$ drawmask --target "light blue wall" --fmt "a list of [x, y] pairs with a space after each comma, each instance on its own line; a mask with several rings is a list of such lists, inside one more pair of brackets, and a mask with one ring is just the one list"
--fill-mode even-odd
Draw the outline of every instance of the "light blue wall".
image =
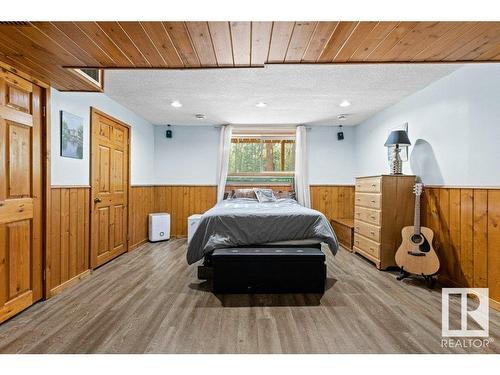
[[[220, 130], [212, 126], [170, 126], [174, 137], [168, 140], [165, 136], [166, 126], [155, 126], [155, 181], [159, 184], [202, 184], [213, 185], [217, 183], [217, 166]], [[314, 127], [308, 130], [309, 164], [309, 175], [311, 184], [352, 184], [354, 173], [354, 129], [344, 127], [345, 141], [337, 141], [338, 127]]]
[[338, 141], [337, 137], [338, 127], [334, 126], [323, 127], [317, 126], [308, 130], [309, 173], [309, 178], [310, 184], [353, 184], [355, 171], [355, 156], [354, 152], [355, 142], [355, 128], [344, 126], [342, 130], [344, 134], [344, 140]]
[[159, 184], [173, 184], [216, 185], [216, 179], [220, 129], [213, 126], [171, 126], [170, 129], [173, 133], [173, 137], [169, 139], [164, 136], [168, 126], [155, 126], [155, 182]]
[[355, 145], [356, 174], [361, 176], [388, 173], [387, 152], [384, 143], [391, 129], [406, 122], [409, 124], [409, 136], [413, 145], [410, 149], [410, 160], [404, 165], [404, 173], [420, 175], [425, 184], [438, 185], [477, 186], [500, 186], [500, 74], [500, 64], [475, 64], [465, 66], [377, 114], [355, 128]]
[[[391, 128], [409, 122], [409, 135], [413, 145], [410, 149], [410, 161], [405, 164], [405, 173], [413, 173], [422, 177], [424, 184], [440, 185], [500, 186], [500, 172], [498, 165], [500, 158], [500, 64], [476, 64], [466, 66], [456, 71], [377, 114], [358, 126], [344, 128], [345, 140], [340, 142], [336, 140], [337, 127], [313, 127], [308, 131], [310, 184], [351, 184], [355, 176], [374, 175], [388, 172], [386, 149], [383, 145]], [[165, 126], [154, 126], [103, 94], [95, 93], [63, 93], [52, 89], [52, 185], [89, 185], [89, 123], [90, 105], [132, 125], [132, 161], [131, 180], [133, 184], [216, 184], [216, 177], [219, 130], [211, 126], [172, 127], [174, 134], [173, 139], [165, 139]], [[65, 110], [84, 118], [85, 133], [84, 156], [83, 161], [59, 157], [60, 137], [59, 110]]]
[[[122, 121], [131, 126], [131, 184], [152, 184], [154, 180], [154, 126], [102, 93], [61, 92], [51, 89], [51, 148], [52, 152], [51, 165], [51, 179], [52, 185], [89, 185], [90, 137], [90, 106], [94, 107]], [[60, 113], [61, 109], [83, 118], [84, 128], [84, 145], [83, 160], [60, 157]]]

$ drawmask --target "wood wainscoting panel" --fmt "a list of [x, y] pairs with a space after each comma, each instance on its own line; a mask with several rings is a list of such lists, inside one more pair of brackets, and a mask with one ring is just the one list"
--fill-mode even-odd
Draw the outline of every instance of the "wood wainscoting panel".
[[444, 282], [457, 286], [470, 287], [489, 287], [490, 299], [500, 302], [500, 190], [484, 188], [463, 188], [429, 187], [424, 190], [422, 201], [422, 224], [432, 229], [435, 233], [434, 246], [441, 261], [440, 276]]
[[131, 211], [130, 216], [130, 220], [131, 222], [129, 226], [130, 230], [129, 237], [129, 249], [133, 249], [148, 240], [148, 214], [154, 212], [154, 186], [133, 186], [130, 190], [130, 202], [129, 206]]
[[48, 297], [60, 292], [65, 287], [71, 285], [70, 280], [77, 279], [83, 274], [89, 273], [89, 243], [90, 229], [89, 224], [90, 202], [90, 187], [51, 187], [51, 215], [48, 234], [51, 238], [51, 247], [47, 256], [46, 275], [46, 282], [50, 285], [45, 289], [49, 291]]
[[217, 190], [216, 186], [196, 186], [155, 186], [155, 211], [160, 212], [168, 212], [171, 216], [171, 236], [187, 236], [187, 218], [193, 214], [202, 214], [216, 204], [216, 196]]
[[354, 185], [311, 185], [310, 188], [311, 202], [312, 208], [322, 212], [329, 220], [337, 218], [343, 218], [350, 219], [354, 218]]
[[[473, 262], [473, 272], [474, 276], [473, 283], [476, 287], [488, 287], [488, 190], [474, 190], [474, 194], [473, 198], [474, 202], [473, 217], [473, 252], [472, 256]], [[500, 270], [500, 265], [497, 264], [497, 270]]]
[[148, 214], [155, 212], [165, 212], [170, 214], [171, 222], [171, 237], [187, 236], [187, 218], [191, 215], [197, 213], [203, 213], [215, 205], [216, 201], [216, 186], [186, 185], [159, 185], [157, 186], [133, 186], [131, 190], [132, 229], [131, 238], [131, 248], [134, 248], [147, 241], [148, 237]]
[[487, 254], [487, 280], [491, 299], [500, 302], [500, 190], [488, 190], [488, 209], [487, 244], [487, 250], [480, 253], [482, 254]]

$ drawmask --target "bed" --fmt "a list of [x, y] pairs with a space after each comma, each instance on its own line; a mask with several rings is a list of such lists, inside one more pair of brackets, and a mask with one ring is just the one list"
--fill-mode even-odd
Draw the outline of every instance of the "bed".
[[192, 264], [211, 254], [215, 249], [246, 247], [254, 246], [291, 248], [296, 247], [317, 247], [321, 243], [326, 243], [332, 254], [336, 254], [338, 247], [337, 238], [327, 218], [320, 212], [300, 205], [293, 199], [280, 199], [270, 202], [260, 202], [256, 199], [244, 198], [237, 198], [224, 200], [203, 214], [198, 227], [188, 246], [187, 257], [187, 263]]

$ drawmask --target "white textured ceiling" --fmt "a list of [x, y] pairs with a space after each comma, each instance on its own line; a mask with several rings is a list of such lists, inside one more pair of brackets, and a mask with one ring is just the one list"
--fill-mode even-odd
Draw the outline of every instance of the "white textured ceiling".
[[[354, 125], [461, 67], [457, 64], [388, 64], [364, 65], [269, 65], [264, 68], [207, 69], [187, 70], [108, 70], [105, 75], [105, 91], [110, 97], [154, 124], [194, 125], [233, 124], [269, 124]], [[339, 103], [345, 99], [353, 104], [346, 108], [339, 107]], [[184, 105], [180, 108], [174, 108], [170, 104], [175, 99]], [[347, 120], [339, 122], [336, 115], [348, 114]], [[207, 119], [199, 120], [193, 116], [198, 113], [205, 114]], [[266, 108], [257, 108], [255, 104], [262, 101], [268, 104]]]

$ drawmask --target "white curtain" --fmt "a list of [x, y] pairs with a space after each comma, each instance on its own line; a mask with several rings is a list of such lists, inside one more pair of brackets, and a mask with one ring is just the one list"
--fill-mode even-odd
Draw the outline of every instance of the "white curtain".
[[307, 134], [306, 127], [301, 125], [296, 127], [296, 137], [295, 142], [296, 146], [295, 155], [295, 192], [298, 203], [306, 207], [310, 207], [310, 193], [308, 177], [308, 164], [307, 141]]
[[224, 196], [224, 192], [228, 173], [231, 142], [232, 129], [232, 125], [224, 125], [221, 129], [220, 137], [219, 154], [218, 174], [218, 178], [217, 201], [219, 202], [223, 200]]

